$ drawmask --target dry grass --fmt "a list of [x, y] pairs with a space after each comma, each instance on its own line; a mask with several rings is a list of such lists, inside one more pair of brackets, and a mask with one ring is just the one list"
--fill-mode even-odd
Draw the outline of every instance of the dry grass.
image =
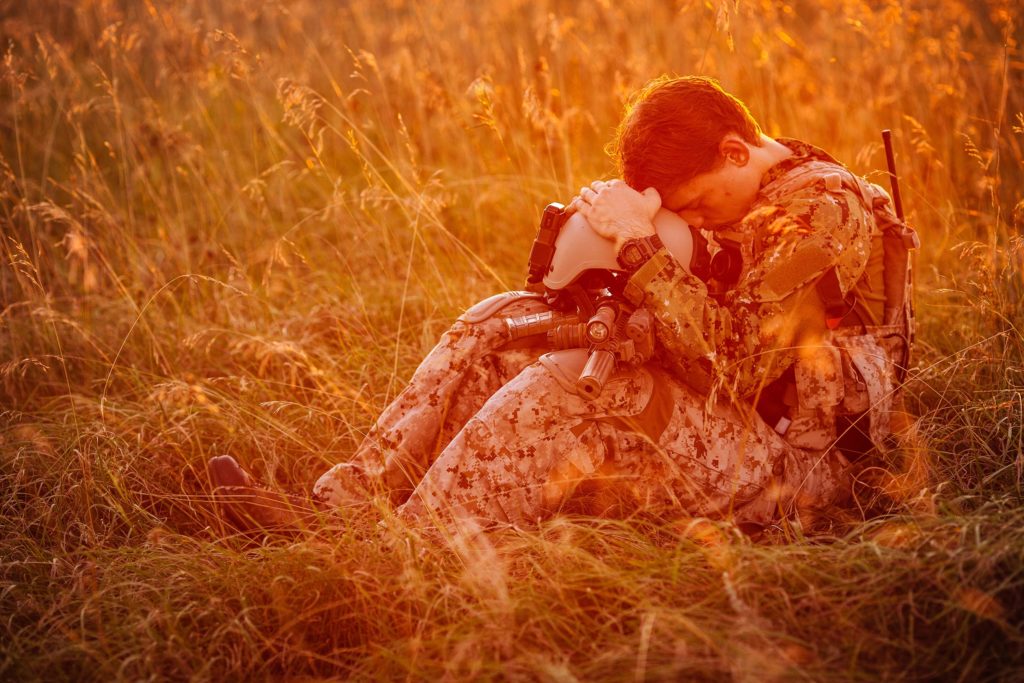
[[[0, 677], [13, 680], [315, 677], [588, 680], [1013, 680], [1024, 672], [1024, 542], [1022, 400], [1024, 385], [1024, 246], [1024, 68], [1018, 12], [1012, 2], [826, 0], [822, 2], [468, 2], [135, 2], [0, 3], [0, 226]], [[826, 147], [860, 173], [882, 180], [881, 128], [895, 129], [907, 205], [925, 243], [919, 255], [920, 352], [910, 391], [914, 433], [863, 499], [867, 521], [855, 510], [828, 534], [809, 538], [790, 528], [773, 543], [753, 544], [725, 526], [649, 520], [556, 519], [533, 532], [441, 548], [392, 523], [387, 510], [350, 518], [342, 529], [290, 540], [222, 538], [204, 497], [203, 464], [210, 455], [232, 452], [266, 480], [297, 489], [348, 453], [456, 313], [482, 295], [518, 284], [540, 207], [613, 170], [602, 151], [629, 91], [662, 72], [709, 74], [748, 102], [770, 134], [798, 137]]]

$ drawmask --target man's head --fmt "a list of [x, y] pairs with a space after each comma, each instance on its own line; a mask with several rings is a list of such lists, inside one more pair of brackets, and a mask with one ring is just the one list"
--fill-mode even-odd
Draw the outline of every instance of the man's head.
[[663, 77], [650, 82], [631, 98], [611, 149], [626, 183], [639, 191], [651, 186], [659, 192], [666, 208], [677, 212], [693, 224], [716, 225], [736, 221], [744, 215], [756, 196], [763, 170], [760, 155], [763, 139], [759, 126], [743, 103], [725, 91], [712, 79], [690, 76], [678, 78]]

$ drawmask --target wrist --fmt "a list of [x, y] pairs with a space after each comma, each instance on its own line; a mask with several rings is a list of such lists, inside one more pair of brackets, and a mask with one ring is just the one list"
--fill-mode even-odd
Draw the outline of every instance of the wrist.
[[623, 270], [631, 274], [635, 272], [651, 259], [664, 245], [656, 233], [651, 234], [626, 240], [617, 255], [617, 262]]
[[631, 225], [625, 226], [615, 237], [615, 252], [618, 257], [623, 247], [630, 240], [656, 236], [656, 231], [652, 222], [646, 225]]

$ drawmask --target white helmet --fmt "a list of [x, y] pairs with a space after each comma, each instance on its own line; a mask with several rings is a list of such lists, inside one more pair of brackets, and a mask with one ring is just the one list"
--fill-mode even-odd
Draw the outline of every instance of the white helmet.
[[[617, 259], [614, 242], [597, 234], [581, 213], [575, 212], [563, 225], [555, 242], [555, 249], [549, 270], [542, 280], [547, 289], [556, 290], [563, 289], [572, 283], [585, 272], [592, 269], [622, 271]], [[661, 208], [653, 218], [654, 226], [659, 237], [669, 251], [689, 273], [694, 250], [693, 236], [687, 222], [673, 212]]]

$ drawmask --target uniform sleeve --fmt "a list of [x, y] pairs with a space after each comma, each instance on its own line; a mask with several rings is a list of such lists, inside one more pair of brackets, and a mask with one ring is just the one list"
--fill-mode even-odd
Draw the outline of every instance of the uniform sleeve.
[[750, 259], [736, 288], [720, 302], [710, 297], [704, 283], [689, 272], [664, 248], [631, 277], [624, 294], [633, 304], [647, 306], [654, 315], [661, 359], [693, 385], [711, 382], [735, 396], [749, 397], [783, 373], [798, 357], [798, 346], [825, 333], [824, 308], [814, 286], [822, 274], [835, 266], [844, 295], [857, 281], [867, 265], [874, 222], [858, 194], [843, 187], [829, 191], [821, 181], [792, 194], [782, 203], [758, 208], [745, 218], [740, 231], [753, 237]]

